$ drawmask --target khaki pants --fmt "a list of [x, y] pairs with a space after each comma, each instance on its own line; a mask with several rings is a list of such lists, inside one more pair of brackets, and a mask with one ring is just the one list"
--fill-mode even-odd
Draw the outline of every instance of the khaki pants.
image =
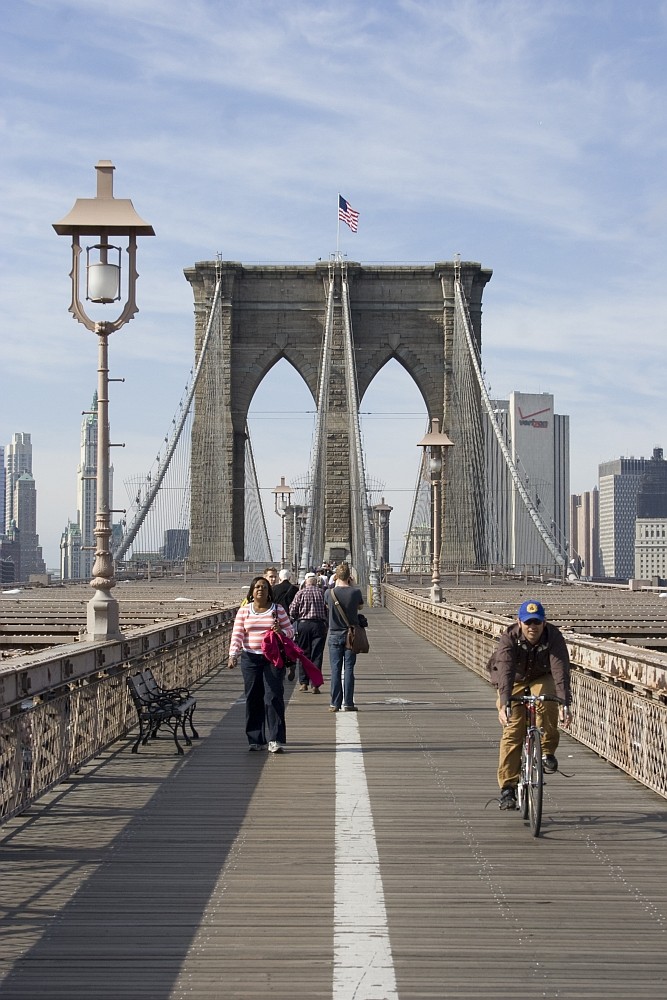
[[[520, 775], [521, 754], [525, 731], [525, 705], [513, 703], [509, 725], [503, 727], [500, 745], [498, 771], [498, 783], [501, 789], [507, 786], [517, 787]], [[542, 731], [542, 754], [554, 754], [559, 742], [558, 718], [559, 706], [554, 701], [537, 705], [537, 724]], [[527, 687], [531, 694], [555, 696], [555, 684], [551, 674], [546, 674], [528, 683], [521, 681], [514, 684], [512, 696], [522, 695]], [[495, 705], [500, 709], [500, 703], [498, 698]]]

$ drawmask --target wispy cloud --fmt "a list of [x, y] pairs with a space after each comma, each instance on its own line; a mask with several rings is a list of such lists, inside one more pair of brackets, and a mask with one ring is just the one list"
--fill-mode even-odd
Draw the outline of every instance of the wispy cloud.
[[[606, 0], [584, 5], [572, 0], [469, 0], [463, 4], [438, 0], [292, 0], [284, 4], [244, 0], [25, 0], [4, 10], [0, 54], [0, 219], [0, 292], [3, 308], [3, 392], [0, 411], [1, 438], [7, 441], [27, 407], [35, 448], [52, 447], [61, 468], [78, 460], [78, 412], [87, 404], [94, 375], [94, 342], [67, 314], [68, 248], [50, 229], [79, 196], [94, 195], [94, 162], [103, 157], [116, 162], [116, 195], [130, 198], [158, 235], [140, 245], [140, 315], [112, 341], [112, 364], [127, 377], [111, 420], [129, 444], [117, 461], [117, 479], [154, 457], [146, 441], [162, 439], [192, 365], [192, 297], [182, 269], [214, 256], [247, 261], [312, 261], [334, 249], [336, 192], [342, 191], [361, 212], [360, 230], [343, 248], [360, 261], [408, 262], [447, 259], [456, 251], [495, 270], [484, 297], [484, 365], [500, 396], [514, 389], [555, 392], [557, 411], [572, 413], [573, 489], [585, 489], [594, 483], [598, 461], [622, 450], [649, 451], [661, 435], [662, 347], [664, 341], [667, 195], [664, 190], [667, 101], [665, 5]], [[51, 497], [40, 509], [40, 532], [52, 551], [73, 503], [49, 477]], [[401, 373], [385, 373], [385, 388], [411, 408], [415, 403]], [[395, 465], [374, 439], [374, 454], [393, 476]]]

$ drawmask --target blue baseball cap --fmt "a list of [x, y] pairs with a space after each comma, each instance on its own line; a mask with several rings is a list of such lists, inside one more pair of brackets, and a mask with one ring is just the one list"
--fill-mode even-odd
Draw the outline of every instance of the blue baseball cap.
[[545, 621], [546, 615], [543, 605], [539, 601], [532, 599], [523, 602], [518, 611], [517, 616], [520, 621], [525, 622], [531, 620]]

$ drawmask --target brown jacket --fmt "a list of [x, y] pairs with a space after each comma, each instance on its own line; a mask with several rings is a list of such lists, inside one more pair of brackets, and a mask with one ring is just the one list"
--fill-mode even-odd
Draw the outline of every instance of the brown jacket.
[[564, 637], [556, 626], [547, 623], [538, 644], [533, 646], [522, 636], [519, 624], [514, 622], [501, 637], [497, 647], [487, 665], [492, 683], [497, 687], [501, 706], [509, 702], [514, 684], [525, 680], [527, 684], [536, 678], [549, 673], [553, 675], [557, 697], [569, 706], [571, 700], [570, 687], [570, 660]]

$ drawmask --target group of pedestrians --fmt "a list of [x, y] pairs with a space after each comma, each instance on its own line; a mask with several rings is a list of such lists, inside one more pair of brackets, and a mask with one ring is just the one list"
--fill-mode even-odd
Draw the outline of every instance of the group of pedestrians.
[[267, 633], [271, 633], [287, 648], [293, 639], [296, 646], [300, 691], [319, 694], [322, 683], [321, 673], [325, 644], [328, 637], [331, 684], [330, 712], [358, 711], [354, 699], [354, 668], [357, 654], [346, 648], [347, 627], [359, 624], [358, 611], [363, 605], [363, 596], [354, 583], [349, 565], [341, 562], [335, 569], [331, 586], [327, 577], [312, 571], [307, 573], [301, 589], [291, 582], [289, 571], [267, 567], [263, 575], [254, 578], [236, 615], [229, 649], [228, 666], [232, 670], [240, 662], [246, 702], [246, 733], [250, 750], [260, 750], [267, 746], [270, 753], [282, 753], [286, 742], [284, 681], [294, 679], [294, 661], [274, 662], [268, 652], [275, 644], [267, 642]]
[[[334, 571], [332, 579], [322, 583], [323, 573], [308, 572], [301, 588], [291, 583], [289, 571], [268, 567], [263, 576], [254, 578], [235, 619], [228, 660], [230, 670], [240, 661], [246, 700], [246, 732], [250, 750], [282, 751], [286, 741], [284, 691], [285, 669], [268, 658], [265, 639], [267, 631], [288, 640], [296, 639], [299, 656], [299, 688], [319, 694], [324, 650], [328, 636], [331, 693], [329, 712], [358, 711], [354, 699], [356, 654], [346, 646], [348, 626], [359, 624], [358, 614], [364, 598], [354, 583], [349, 565], [342, 562]], [[566, 643], [561, 631], [547, 620], [545, 607], [533, 597], [520, 604], [515, 622], [504, 631], [488, 664], [490, 678], [497, 691], [496, 705], [502, 730], [497, 774], [501, 810], [515, 810], [526, 718], [519, 703], [512, 704], [512, 697], [527, 692], [559, 699], [539, 704], [537, 721], [543, 733], [544, 771], [555, 772], [559, 766], [555, 754], [559, 741], [559, 724], [567, 729], [571, 721], [570, 661]], [[293, 664], [288, 669], [288, 679], [294, 679]]]

